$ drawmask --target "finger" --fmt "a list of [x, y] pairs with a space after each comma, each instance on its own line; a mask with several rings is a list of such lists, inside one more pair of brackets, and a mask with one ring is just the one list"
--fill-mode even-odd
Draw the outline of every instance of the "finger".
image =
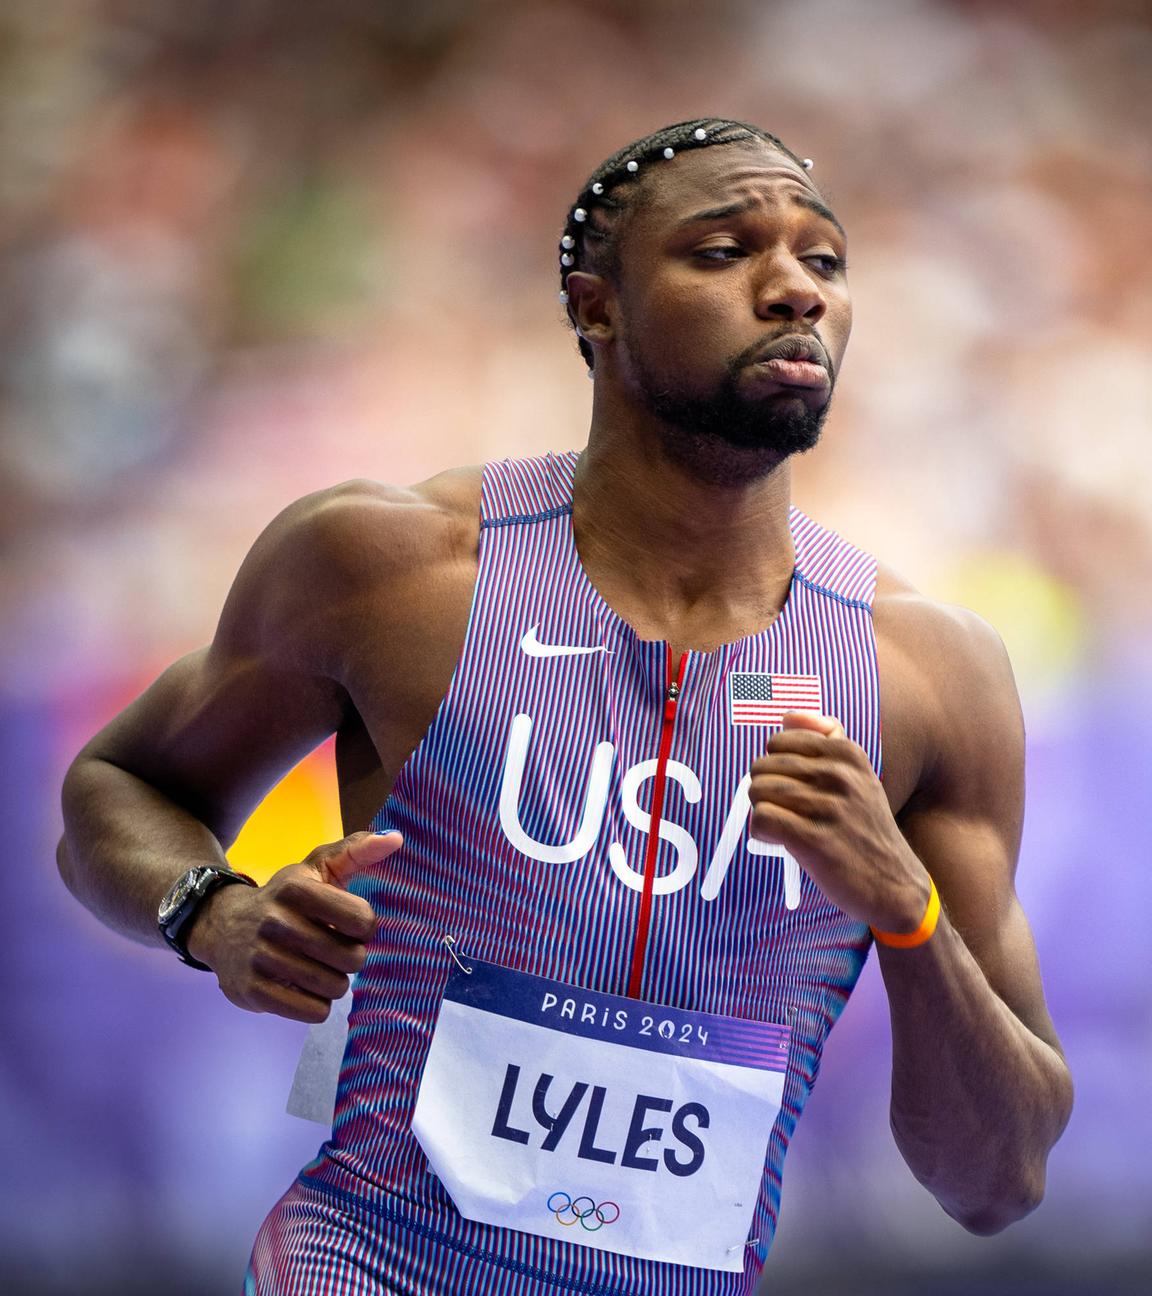
[[834, 717], [803, 711], [790, 711], [781, 716], [784, 730], [810, 730], [831, 738], [842, 738], [847, 736], [839, 720]]
[[771, 753], [786, 752], [795, 752], [813, 756], [826, 756], [830, 738], [822, 732], [799, 726], [790, 729], [778, 730], [771, 735], [767, 744], [767, 751]]
[[796, 844], [805, 836], [805, 830], [810, 828], [810, 821], [788, 809], [770, 802], [763, 802], [753, 806], [749, 821], [749, 835], [760, 841], [784, 846], [794, 853]]
[[371, 906], [364, 898], [353, 895], [337, 887], [321, 881], [306, 871], [298, 870], [279, 885], [277, 899], [292, 915], [302, 915], [322, 927], [328, 927], [353, 940], [366, 943], [372, 939], [376, 931], [376, 916]]
[[787, 730], [780, 730], [773, 734], [767, 743], [767, 757], [776, 757], [789, 752], [808, 759], [840, 761], [858, 765], [861, 760], [867, 761], [867, 756], [860, 747], [842, 734], [827, 735], [805, 727]]
[[330, 1001], [341, 998], [348, 990], [350, 980], [347, 976], [283, 948], [271, 945], [263, 945], [255, 951], [252, 957], [252, 969], [261, 979], [277, 982], [312, 996]]
[[753, 780], [766, 775], [794, 778], [802, 781], [811, 782], [819, 781], [829, 762], [820, 759], [824, 754], [822, 742], [820, 749], [810, 752], [784, 752], [772, 751], [754, 760], [751, 770]]
[[293, 921], [271, 914], [260, 927], [260, 935], [271, 943], [344, 974], [354, 974], [362, 968], [366, 960], [366, 945], [364, 941], [345, 935], [328, 924], [318, 924], [298, 914]]
[[404, 842], [399, 832], [376, 833], [362, 832], [351, 835], [339, 844], [337, 850], [316, 862], [317, 869], [323, 880], [344, 889], [354, 876], [365, 869], [381, 862], [399, 849]]
[[753, 812], [760, 808], [767, 810], [774, 808], [784, 809], [810, 822], [822, 822], [830, 819], [828, 799], [825, 794], [808, 783], [791, 778], [762, 775], [753, 780], [750, 790]]
[[773, 752], [756, 760], [751, 768], [750, 800], [765, 795], [759, 781], [766, 778], [792, 780], [824, 792], [844, 794], [850, 791], [855, 769], [841, 760], [822, 758], [827, 755], [823, 739], [814, 738], [822, 749], [813, 753]]
[[254, 986], [247, 997], [247, 1005], [255, 1011], [266, 1012], [309, 1024], [316, 1024], [326, 1020], [331, 1010], [331, 1000], [310, 994], [293, 985], [262, 978]]

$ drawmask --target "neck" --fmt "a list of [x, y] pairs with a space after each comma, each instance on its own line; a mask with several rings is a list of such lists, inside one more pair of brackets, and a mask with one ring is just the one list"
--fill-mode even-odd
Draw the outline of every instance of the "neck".
[[656, 430], [630, 426], [625, 434], [614, 434], [594, 417], [589, 443], [578, 464], [574, 488], [573, 526], [580, 557], [590, 579], [608, 603], [645, 638], [666, 639], [675, 646], [708, 649], [766, 628], [783, 605], [792, 577], [794, 554], [789, 526], [790, 468], [787, 460], [765, 476], [737, 486], [718, 486], [702, 482], [664, 453]]

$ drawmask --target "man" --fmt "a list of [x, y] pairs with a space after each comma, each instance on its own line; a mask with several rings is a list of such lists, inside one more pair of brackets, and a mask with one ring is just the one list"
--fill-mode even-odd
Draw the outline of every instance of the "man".
[[[875, 937], [893, 1020], [892, 1130], [912, 1172], [967, 1229], [993, 1233], [1032, 1209], [1042, 1196], [1046, 1155], [1068, 1119], [1072, 1091], [1012, 882], [1022, 820], [1023, 727], [1009, 665], [996, 636], [973, 615], [935, 603], [789, 506], [789, 457], [815, 445], [850, 334], [844, 233], [801, 162], [774, 137], [738, 122], [680, 123], [628, 146], [597, 169], [572, 207], [560, 246], [562, 297], [595, 381], [589, 444], [583, 453], [451, 472], [407, 491], [356, 481], [301, 499], [271, 524], [242, 565], [211, 646], [178, 662], [83, 750], [66, 778], [61, 872], [73, 892], [109, 924], [212, 970], [232, 1003], [316, 1023], [358, 971], [332, 1139], [269, 1216], [254, 1247], [249, 1292], [750, 1292], [774, 1234], [784, 1153], [833, 1025]], [[223, 851], [270, 784], [334, 731], [346, 837], [255, 887], [228, 872]]]

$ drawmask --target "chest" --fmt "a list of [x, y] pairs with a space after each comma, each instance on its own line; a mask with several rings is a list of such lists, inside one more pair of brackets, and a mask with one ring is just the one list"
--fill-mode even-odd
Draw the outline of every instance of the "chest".
[[[418, 571], [400, 587], [364, 600], [344, 647], [345, 683], [353, 704], [337, 739], [336, 753], [342, 815], [346, 832], [364, 827], [391, 793], [396, 777], [433, 724], [462, 661], [477, 584], [478, 567], [474, 553]], [[878, 614], [874, 633], [879, 731], [883, 733], [883, 782], [892, 811], [897, 816], [915, 792], [925, 761], [922, 727], [918, 722], [917, 673], [895, 637], [885, 632], [884, 616]], [[562, 678], [571, 678], [572, 658], [536, 658], [535, 685], [541, 693], [531, 697], [532, 680], [521, 681], [521, 701], [506, 700], [506, 725], [516, 713], [539, 714], [546, 693]], [[668, 666], [662, 652], [632, 663], [633, 698], [644, 698], [653, 717], [660, 711]], [[535, 607], [521, 597], [517, 621], [508, 623], [512, 639], [496, 649], [512, 660], [523, 653], [519, 643], [534, 625], [538, 641], [547, 647], [548, 598], [544, 595]], [[725, 679], [715, 676], [709, 684], [712, 707], [730, 705]], [[704, 675], [698, 669], [685, 709], [695, 706]], [[574, 663], [583, 667], [595, 654], [580, 655]], [[653, 757], [659, 736], [649, 735]], [[717, 659], [716, 652], [691, 657]]]
[[[874, 644], [867, 630], [867, 610], [844, 607], [845, 625], [813, 619], [812, 590], [794, 589], [780, 617], [765, 631], [705, 652], [674, 653], [665, 642], [644, 639], [593, 595], [536, 572], [512, 586], [483, 578], [483, 566], [464, 641], [445, 696], [392, 785], [375, 823], [402, 832], [407, 847], [374, 884], [373, 905], [428, 936], [453, 931], [475, 956], [573, 978], [573, 984], [625, 984], [630, 951], [645, 938], [652, 955], [640, 965], [644, 984], [663, 1003], [696, 1001], [698, 980], [714, 995], [777, 995], [793, 983], [807, 953], [823, 959], [845, 942], [857, 950], [861, 934], [782, 849], [750, 836], [749, 770], [785, 711], [801, 708], [836, 714], [877, 767], [880, 759]], [[773, 1008], [769, 1002], [716, 1000], [716, 1009], [758, 1018]], [[766, 963], [759, 992], [740, 975], [755, 949]], [[651, 929], [637, 916], [642, 895], [652, 898]], [[579, 948], [554, 966], [576, 929], [582, 932]]]
[[[637, 815], [637, 790], [665, 759], [669, 778], [691, 805], [701, 804], [713, 818], [727, 814], [743, 780], [787, 709], [819, 710], [837, 716], [879, 767], [879, 712], [874, 641], [868, 611], [832, 603], [798, 582], [779, 617], [768, 629], [704, 652], [675, 650], [664, 642], [642, 638], [582, 581], [567, 585], [553, 573], [527, 572], [512, 585], [494, 560], [475, 594], [470, 623], [455, 626], [452, 660], [442, 653], [434, 676], [426, 669], [408, 677], [409, 697], [418, 700], [405, 717], [381, 708], [376, 723], [391, 759], [379, 769], [390, 780], [432, 726], [450, 726], [459, 735], [446, 741], [463, 745], [490, 770], [502, 769], [544, 798], [549, 787], [578, 789], [585, 769], [597, 778], [597, 761], [607, 761], [603, 776], [629, 815]], [[409, 659], [428, 663], [434, 654], [428, 640]], [[373, 814], [382, 802], [380, 781], [366, 810]]]

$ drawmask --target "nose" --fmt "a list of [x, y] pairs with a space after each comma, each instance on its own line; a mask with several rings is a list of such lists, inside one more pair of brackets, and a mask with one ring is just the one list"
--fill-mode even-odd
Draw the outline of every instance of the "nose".
[[786, 251], [772, 257], [758, 286], [755, 309], [759, 318], [793, 321], [803, 320], [814, 327], [826, 312], [826, 302], [820, 288], [804, 265]]

